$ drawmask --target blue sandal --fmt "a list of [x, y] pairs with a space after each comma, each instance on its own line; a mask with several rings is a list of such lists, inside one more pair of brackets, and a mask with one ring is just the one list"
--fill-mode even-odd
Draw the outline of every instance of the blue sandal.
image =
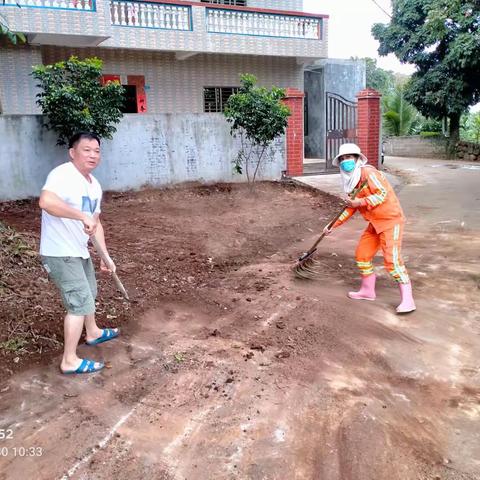
[[[63, 374], [74, 374], [93, 373], [99, 371], [105, 367], [105, 365], [104, 364], [100, 362], [96, 362], [93, 360], [86, 359], [82, 359], [82, 361], [79, 367], [75, 370], [70, 370], [62, 371]], [[95, 366], [95, 363], [100, 363], [100, 366], [98, 367]]]
[[87, 346], [88, 345], [96, 345], [113, 339], [119, 336], [119, 332], [109, 328], [105, 328], [107, 329], [103, 329], [102, 335], [98, 338], [94, 340], [90, 341], [86, 341]]

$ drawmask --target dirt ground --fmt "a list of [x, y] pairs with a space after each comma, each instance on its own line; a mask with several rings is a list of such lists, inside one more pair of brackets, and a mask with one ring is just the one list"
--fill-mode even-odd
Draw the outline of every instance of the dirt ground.
[[10, 429], [12, 438], [0, 444], [0, 479], [37, 478], [206, 480], [229, 479], [276, 480], [437, 480], [480, 479], [480, 466], [479, 283], [476, 267], [480, 242], [477, 231], [464, 231], [453, 240], [442, 226], [409, 232], [406, 241], [406, 260], [416, 264], [413, 277], [419, 311], [401, 318], [393, 313], [399, 294], [379, 267], [378, 301], [357, 303], [346, 299], [345, 292], [357, 283], [352, 251], [363, 223], [357, 219], [320, 245], [318, 257], [324, 274], [314, 282], [296, 280], [289, 269], [296, 257], [309, 246], [340, 202], [335, 197], [290, 185], [262, 183], [252, 196], [242, 185], [190, 186], [166, 190], [106, 195], [103, 215], [110, 252], [119, 267], [118, 272], [133, 300], [130, 304], [122, 300], [106, 277], [101, 276], [98, 315], [102, 325], [121, 326], [121, 338], [97, 347], [80, 346], [82, 355], [107, 361], [110, 368], [94, 375], [71, 377], [59, 375], [58, 367], [62, 336], [62, 309], [55, 291], [30, 253], [38, 240], [39, 211], [31, 201], [1, 205], [2, 221], [22, 234], [20, 240], [12, 230], [7, 232], [0, 287], [2, 372], [0, 428]]

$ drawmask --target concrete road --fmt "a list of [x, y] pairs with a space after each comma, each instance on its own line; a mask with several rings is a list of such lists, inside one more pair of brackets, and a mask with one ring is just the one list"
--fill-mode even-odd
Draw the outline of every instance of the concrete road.
[[[415, 217], [419, 223], [432, 226], [442, 224], [447, 229], [453, 231], [480, 229], [480, 164], [471, 162], [387, 157], [384, 164], [387, 172], [400, 173], [406, 182], [401, 189], [402, 204], [407, 217]], [[428, 211], [428, 215], [421, 214]]]

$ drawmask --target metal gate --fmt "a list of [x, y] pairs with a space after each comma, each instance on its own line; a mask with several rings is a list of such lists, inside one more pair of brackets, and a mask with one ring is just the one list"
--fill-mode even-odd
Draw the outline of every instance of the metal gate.
[[326, 138], [325, 153], [326, 160], [325, 167], [327, 171], [334, 170], [338, 167], [332, 167], [332, 160], [336, 155], [341, 144], [346, 143], [356, 143], [357, 139], [356, 133], [357, 123], [357, 103], [349, 101], [340, 95], [326, 91], [326, 121], [325, 125], [326, 131], [325, 140]]

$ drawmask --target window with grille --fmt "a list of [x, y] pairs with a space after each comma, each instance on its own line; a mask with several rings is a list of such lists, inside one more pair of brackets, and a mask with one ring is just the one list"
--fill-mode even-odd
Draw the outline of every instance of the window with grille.
[[204, 112], [210, 113], [217, 112], [223, 112], [226, 104], [228, 100], [231, 95], [238, 92], [239, 87], [204, 87]]
[[236, 6], [241, 6], [246, 7], [247, 5], [247, 0], [202, 0], [200, 1], [204, 3], [217, 4], [227, 5]]

